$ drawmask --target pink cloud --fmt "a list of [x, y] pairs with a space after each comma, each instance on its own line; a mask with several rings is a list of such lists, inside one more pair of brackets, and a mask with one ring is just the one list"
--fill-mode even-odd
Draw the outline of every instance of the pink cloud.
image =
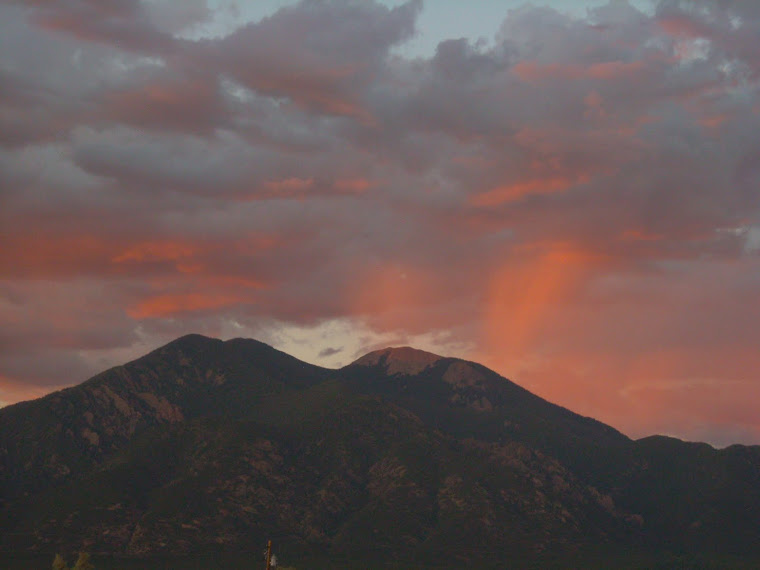
[[185, 293], [183, 294], [164, 294], [153, 296], [141, 301], [134, 307], [127, 310], [128, 314], [135, 319], [144, 319], [175, 316], [202, 311], [219, 310], [245, 301], [245, 298], [221, 294]]
[[[744, 12], [735, 28], [720, 6], [703, 18], [669, 3], [652, 16], [623, 3], [606, 5], [579, 19], [530, 5], [510, 13], [492, 44], [448, 39], [429, 57], [405, 58], [393, 50], [414, 35], [419, 2], [390, 9], [377, 3], [310, 2], [293, 5], [220, 37], [192, 42], [171, 39], [137, 3], [74, 2], [0, 6], [1, 69], [0, 93], [0, 227], [0, 330], [0, 371], [7, 394], [34, 394], [78, 380], [188, 331], [229, 335], [243, 327], [252, 334], [276, 323], [303, 328], [355, 321], [385, 339], [435, 334], [472, 349], [471, 355], [549, 399], [638, 435], [660, 430], [688, 437], [710, 434], [723, 443], [730, 433], [757, 435], [757, 416], [749, 405], [757, 392], [757, 256], [747, 242], [758, 217], [760, 118], [752, 72], [758, 63], [753, 15]], [[680, 47], [700, 36], [710, 41], [699, 57], [677, 59]], [[191, 10], [187, 26], [204, 15]]]

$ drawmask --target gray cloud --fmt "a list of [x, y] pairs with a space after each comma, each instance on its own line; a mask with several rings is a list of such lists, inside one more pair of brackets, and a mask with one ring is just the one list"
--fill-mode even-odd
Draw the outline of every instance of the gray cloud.
[[320, 357], [326, 357], [333, 356], [342, 352], [343, 351], [343, 347], [336, 348], [332, 347], [328, 347], [320, 351], [319, 354]]
[[[9, 300], [1, 306], [0, 354], [15, 354], [0, 374], [18, 385], [57, 386], [56, 362], [70, 371], [67, 382], [105, 362], [191, 330], [214, 334], [274, 321], [304, 328], [347, 317], [396, 339], [446, 329], [455, 341], [475, 346], [473, 356], [587, 414], [622, 414], [631, 430], [643, 430], [619, 395], [648, 376], [660, 378], [660, 387], [693, 379], [700, 365], [714, 379], [723, 375], [736, 386], [735, 403], [754, 392], [756, 254], [747, 244], [760, 217], [760, 106], [756, 33], [760, 15], [752, 2], [661, 2], [651, 16], [622, 1], [593, 10], [582, 20], [531, 5], [509, 12], [492, 44], [447, 39], [430, 58], [404, 59], [392, 51], [414, 35], [419, 1], [389, 9], [377, 3], [303, 1], [220, 37], [195, 41], [175, 36], [211, 19], [201, 2], [182, 8], [123, 1], [103, 2], [0, 3], [0, 283]], [[745, 416], [742, 430], [760, 434], [760, 422]], [[734, 433], [715, 416], [715, 433]], [[573, 395], [599, 393], [597, 404]], [[665, 392], [643, 387], [636, 398]], [[575, 393], [555, 378], [573, 378]], [[340, 339], [325, 339], [327, 346], [349, 346]]]

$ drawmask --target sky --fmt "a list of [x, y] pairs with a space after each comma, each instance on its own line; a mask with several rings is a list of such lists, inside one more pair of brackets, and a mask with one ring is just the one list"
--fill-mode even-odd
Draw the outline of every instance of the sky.
[[760, 3], [753, 0], [495, 2], [330, 0], [274, 1], [0, 0], [0, 406], [36, 397], [82, 381], [191, 331], [221, 338], [254, 337], [310, 362], [337, 368], [379, 347], [406, 345], [481, 362], [539, 395], [637, 437], [658, 433], [719, 444], [760, 443], [760, 27]]

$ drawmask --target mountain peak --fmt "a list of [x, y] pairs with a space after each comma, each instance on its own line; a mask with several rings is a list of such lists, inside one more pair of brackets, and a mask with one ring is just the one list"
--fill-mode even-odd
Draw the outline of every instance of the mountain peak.
[[406, 346], [403, 347], [390, 347], [368, 353], [354, 362], [353, 365], [364, 366], [369, 367], [381, 365], [385, 366], [387, 374], [401, 374], [414, 375], [419, 373], [444, 357], [438, 355]]
[[[247, 339], [220, 340], [189, 334], [134, 361], [106, 371], [79, 386], [0, 411], [0, 558], [9, 554], [25, 567], [43, 567], [37, 554], [73, 550], [84, 544], [108, 556], [150, 557], [172, 565], [176, 557], [219, 555], [220, 536], [234, 560], [221, 563], [238, 568], [265, 536], [280, 536], [283, 549], [324, 559], [337, 553], [355, 567], [377, 567], [389, 562], [387, 545], [394, 543], [393, 560], [447, 568], [455, 555], [484, 567], [621, 567], [632, 555], [657, 567], [674, 567], [683, 556], [704, 560], [711, 567], [760, 567], [760, 494], [760, 446], [720, 449], [665, 437], [650, 437], [635, 442], [611, 428], [543, 400], [479, 364], [405, 347], [383, 349], [367, 354], [346, 368], [332, 370], [310, 365], [258, 341]], [[301, 558], [298, 567], [314, 567], [314, 561]]]

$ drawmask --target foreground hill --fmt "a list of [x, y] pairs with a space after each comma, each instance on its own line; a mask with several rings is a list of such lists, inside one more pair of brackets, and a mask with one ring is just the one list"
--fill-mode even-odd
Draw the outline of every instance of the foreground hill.
[[257, 341], [238, 339], [225, 342], [190, 334], [135, 361], [103, 373], [78, 386], [0, 410], [0, 553], [48, 553], [86, 548], [94, 553], [146, 558], [227, 553], [259, 553], [268, 538], [274, 540], [286, 560], [348, 560], [358, 568], [393, 561], [427, 567], [478, 563], [485, 566], [567, 565], [568, 560], [596, 560], [601, 567], [637, 560], [666, 564], [686, 557], [699, 563], [751, 567], [760, 559], [760, 447], [734, 446], [724, 450], [662, 437], [633, 441], [608, 426], [545, 401], [480, 365], [405, 348], [373, 352], [339, 371], [309, 365]]

